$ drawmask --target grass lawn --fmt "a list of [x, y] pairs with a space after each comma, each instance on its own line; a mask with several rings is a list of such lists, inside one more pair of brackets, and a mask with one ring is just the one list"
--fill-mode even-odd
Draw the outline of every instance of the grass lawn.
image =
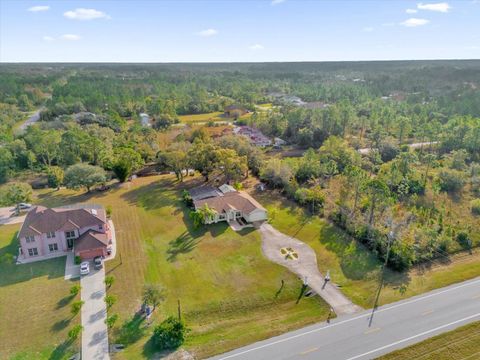
[[378, 358], [380, 360], [412, 360], [416, 359], [429, 360], [451, 360], [476, 359], [480, 358], [480, 322], [475, 322], [446, 333], [442, 334], [409, 347], [399, 350]]
[[179, 119], [181, 123], [195, 123], [199, 122], [220, 121], [227, 121], [230, 119], [222, 117], [223, 113], [224, 112], [213, 112], [211, 113], [198, 114], [186, 115], [182, 115], [178, 116]]
[[[374, 296], [378, 288], [379, 273], [381, 265], [377, 258], [357, 242], [346, 236], [339, 230], [323, 219], [310, 216], [295, 204], [287, 200], [275, 192], [267, 191], [253, 195], [267, 208], [272, 219], [272, 225], [286, 234], [294, 236], [307, 243], [316, 251], [319, 268], [324, 273], [329, 269], [333, 281], [341, 286], [343, 292], [356, 303], [365, 308], [372, 308], [374, 301]], [[416, 267], [406, 273], [387, 271], [386, 278], [386, 284], [381, 293], [379, 304], [386, 304], [465, 280], [480, 276], [480, 250], [476, 248], [471, 256], [466, 253], [452, 256], [449, 262], [428, 267]]]
[[49, 360], [64, 359], [76, 351], [78, 344], [72, 344], [66, 341], [69, 329], [80, 322], [80, 316], [71, 317], [69, 303], [74, 300], [69, 295], [70, 286], [78, 282], [64, 281], [65, 257], [23, 265], [15, 265], [13, 257], [17, 254], [18, 244], [15, 238], [20, 225], [0, 225], [0, 359], [30, 359]]
[[200, 358], [222, 352], [324, 319], [328, 312], [328, 306], [320, 299], [304, 298], [296, 305], [302, 282], [284, 268], [268, 261], [262, 256], [259, 234], [255, 231], [236, 233], [223, 223], [196, 231], [180, 198], [181, 190], [176, 184], [172, 176], [157, 176], [146, 178], [138, 178], [134, 182], [115, 187], [107, 193], [84, 194], [66, 190], [57, 191], [43, 190], [38, 194], [38, 202], [51, 206], [80, 202], [99, 203], [113, 208], [112, 218], [115, 224], [118, 244], [117, 258], [106, 264], [108, 274], [115, 276], [116, 280], [109, 292], [118, 296], [118, 301], [109, 311], [120, 314], [120, 320], [110, 335], [114, 340], [128, 345], [126, 350], [115, 357], [121, 359], [138, 359], [150, 357], [154, 351], [148, 341], [153, 327], [149, 327], [134, 315], [141, 305], [141, 291], [145, 283], [160, 283], [167, 289], [167, 299], [154, 313], [154, 322], [160, 321], [169, 315], [177, 315], [177, 300], [181, 302], [182, 315], [191, 331], [184, 348], [193, 352]]

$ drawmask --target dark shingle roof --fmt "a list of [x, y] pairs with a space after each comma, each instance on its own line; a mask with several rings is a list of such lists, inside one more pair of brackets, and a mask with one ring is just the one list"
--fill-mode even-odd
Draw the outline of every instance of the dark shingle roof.
[[49, 232], [53, 232], [61, 230], [67, 231], [97, 225], [104, 225], [106, 222], [106, 215], [104, 209], [70, 208], [48, 208], [41, 206], [37, 206], [28, 212], [28, 213], [19, 234], [19, 237], [23, 237], [31, 235], [37, 235]]

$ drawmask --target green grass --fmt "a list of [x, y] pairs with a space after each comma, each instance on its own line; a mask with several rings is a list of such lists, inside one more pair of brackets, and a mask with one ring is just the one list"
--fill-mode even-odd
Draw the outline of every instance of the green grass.
[[480, 322], [476, 322], [437, 336], [401, 350], [399, 350], [378, 358], [380, 360], [445, 360], [476, 359], [480, 358]]
[[19, 225], [1, 225], [0, 230], [0, 313], [1, 317], [0, 326], [0, 359], [35, 359], [44, 360], [64, 359], [76, 351], [78, 345], [67, 342], [67, 333], [69, 329], [80, 322], [80, 317], [71, 318], [69, 303], [73, 300], [69, 295], [69, 289], [76, 282], [64, 280], [65, 257], [23, 265], [15, 265], [13, 257], [17, 254], [18, 244], [16, 240], [16, 234], [19, 229]]
[[182, 315], [191, 331], [184, 347], [201, 358], [225, 351], [318, 321], [325, 320], [329, 308], [321, 299], [305, 298], [295, 304], [301, 289], [301, 281], [284, 268], [266, 260], [262, 254], [259, 234], [255, 231], [236, 233], [223, 223], [199, 230], [194, 229], [187, 210], [180, 200], [181, 190], [170, 175], [136, 179], [134, 184], [125, 184], [108, 192], [88, 195], [66, 190], [56, 191], [42, 190], [37, 199], [45, 205], [56, 206], [74, 202], [89, 202], [112, 206], [118, 244], [118, 254], [116, 259], [106, 264], [108, 274], [115, 276], [116, 280], [109, 292], [118, 296], [118, 302], [112, 307], [111, 312], [120, 314], [120, 322], [110, 334], [114, 340], [128, 345], [126, 350], [116, 358], [139, 359], [152, 356], [153, 351], [148, 341], [153, 327], [147, 327], [141, 319], [133, 317], [141, 304], [141, 293], [144, 283], [160, 283], [167, 289], [167, 299], [154, 314], [155, 323], [177, 312], [177, 300], [181, 302]]
[[196, 123], [200, 122], [219, 121], [227, 121], [230, 119], [222, 117], [223, 113], [224, 112], [213, 112], [211, 113], [198, 114], [186, 115], [182, 115], [178, 116], [181, 123]]

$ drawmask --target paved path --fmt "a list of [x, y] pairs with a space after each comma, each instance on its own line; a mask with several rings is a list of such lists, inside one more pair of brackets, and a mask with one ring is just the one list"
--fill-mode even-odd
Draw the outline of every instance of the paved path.
[[343, 316], [332, 320], [330, 324], [321, 323], [250, 345], [216, 357], [213, 359], [252, 360], [265, 360], [270, 359], [283, 360], [287, 359], [344, 360], [363, 360], [375, 358], [379, 356], [421, 341], [471, 322], [480, 320], [480, 277], [463, 283], [457, 284], [402, 301], [379, 307], [376, 311], [371, 322], [371, 309], [358, 314]]
[[[422, 148], [420, 147], [426, 146], [438, 144], [438, 141], [434, 141], [432, 142], [421, 142], [417, 143], [407, 144], [410, 148], [415, 149]], [[358, 149], [358, 152], [363, 155], [367, 155], [369, 153], [374, 149], [371, 148], [361, 148], [363, 149]]]
[[105, 322], [107, 312], [104, 300], [106, 293], [104, 281], [105, 275], [104, 267], [100, 270], [94, 270], [92, 262], [90, 265], [90, 274], [81, 277], [81, 298], [85, 303], [82, 307], [81, 314], [83, 330], [82, 335], [82, 359], [95, 360], [109, 360], [109, 355], [108, 334]]
[[40, 113], [43, 109], [44, 108], [40, 109], [39, 109], [32, 114], [20, 127], [20, 129], [24, 130], [29, 126], [33, 124], [39, 120], [40, 118]]
[[15, 207], [3, 207], [1, 208], [0, 209], [0, 226], [1, 224], [5, 225], [10, 224], [23, 223], [25, 219], [26, 215], [16, 216], [12, 216], [15, 212]]
[[[259, 228], [262, 238], [262, 250], [266, 257], [272, 261], [286, 267], [297, 275], [303, 280], [307, 278], [308, 286], [323, 298], [334, 310], [337, 315], [346, 314], [351, 314], [359, 311], [362, 309], [354, 304], [334, 285], [331, 282], [325, 283], [324, 278], [318, 269], [316, 254], [311, 247], [297, 239], [288, 236], [277, 230], [267, 223], [263, 223]], [[291, 247], [299, 255], [297, 260], [293, 259], [288, 259], [281, 253], [280, 249]]]
[[64, 279], [67, 280], [78, 278], [80, 277], [80, 265], [76, 265], [74, 262], [74, 257], [75, 259], [74, 252], [70, 250], [67, 254], [65, 265], [65, 272]]

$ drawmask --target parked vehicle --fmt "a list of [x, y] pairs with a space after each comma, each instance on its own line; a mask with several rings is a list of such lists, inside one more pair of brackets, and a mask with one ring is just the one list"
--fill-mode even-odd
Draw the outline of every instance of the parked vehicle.
[[83, 262], [82, 262], [80, 266], [80, 273], [81, 275], [85, 275], [89, 274], [90, 271], [89, 266], [89, 262], [87, 261]]
[[102, 257], [99, 256], [94, 258], [94, 268], [98, 270], [99, 269], [103, 268], [103, 261]]
[[18, 206], [19, 209], [22, 210], [30, 209], [32, 206], [31, 204], [27, 203], [19, 203]]
[[107, 247], [107, 255], [111, 255], [113, 250], [113, 248], [111, 245]]

